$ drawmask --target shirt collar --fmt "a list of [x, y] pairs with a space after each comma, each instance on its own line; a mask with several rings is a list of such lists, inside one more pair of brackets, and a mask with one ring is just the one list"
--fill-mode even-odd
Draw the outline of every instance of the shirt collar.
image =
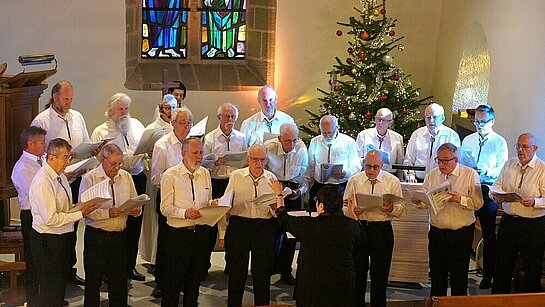
[[70, 108], [65, 116], [60, 115], [51, 105], [49, 108], [49, 111], [50, 117], [57, 118], [60, 116], [62, 118], [67, 119], [71, 117], [71, 110]]
[[[383, 182], [384, 178], [384, 174], [383, 176], [384, 171], [382, 169], [377, 176], [376, 180], [378, 181], [376, 182]], [[370, 181], [369, 177], [365, 174], [365, 171], [363, 171], [363, 173], [365, 176], [366, 180]]]
[[522, 168], [524, 168], [529, 167], [533, 169], [534, 167], [535, 169], [535, 165], [537, 161], [537, 159], [538, 159], [536, 154], [535, 153], [533, 157], [530, 161], [526, 166], [522, 166], [520, 163], [520, 160], [517, 164]]
[[44, 157], [40, 157], [39, 157], [24, 150], [23, 151], [22, 156], [35, 162], [38, 163], [37, 160], [40, 158], [42, 159], [42, 163], [45, 163], [45, 161]]
[[272, 119], [268, 120], [268, 119], [261, 109], [259, 113], [260, 115], [260, 119], [261, 123], [263, 121], [268, 122], [272, 122], [279, 119], [277, 118], [278, 112], [278, 111], [276, 108], [273, 116]]
[[[107, 176], [104, 170], [102, 163], [98, 166], [98, 175], [104, 179], [112, 179], [108, 176]], [[118, 171], [118, 173], [114, 176], [113, 180], [114, 182], [117, 181], [117, 180], [120, 175], [120, 171]]]
[[181, 145], [181, 142], [177, 137], [174, 132], [175, 131], [172, 131], [168, 134], [170, 134], [169, 138], [169, 142], [171, 145], [180, 143]]

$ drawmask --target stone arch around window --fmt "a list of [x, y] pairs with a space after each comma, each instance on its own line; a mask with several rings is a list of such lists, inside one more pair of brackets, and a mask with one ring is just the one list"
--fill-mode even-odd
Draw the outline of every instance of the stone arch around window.
[[247, 42], [245, 60], [209, 60], [201, 59], [200, 46], [200, 15], [198, 10], [201, 0], [188, 0], [191, 11], [188, 21], [188, 55], [186, 59], [146, 59], [141, 57], [141, 34], [142, 28], [141, 21], [142, 11], [141, 13], [142, 0], [126, 0], [126, 78], [125, 87], [132, 90], [151, 90], [150, 84], [162, 81], [162, 70], [167, 68], [169, 80], [181, 80], [189, 90], [206, 91], [236, 91], [255, 88], [267, 84], [274, 84], [274, 53], [276, 25], [276, 0], [247, 0]]

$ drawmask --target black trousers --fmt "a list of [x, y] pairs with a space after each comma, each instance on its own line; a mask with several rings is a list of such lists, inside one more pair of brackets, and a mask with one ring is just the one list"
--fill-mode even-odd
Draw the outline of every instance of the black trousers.
[[489, 187], [483, 183], [481, 186], [484, 204], [475, 214], [479, 219], [482, 231], [483, 245], [483, 270], [482, 270], [484, 277], [493, 277], [496, 257], [496, 217], [498, 208], [498, 204], [489, 197]]
[[168, 226], [166, 222], [167, 220], [160, 210], [161, 194], [160, 188], [157, 192], [156, 203], [156, 211], [158, 215], [158, 230], [156, 258], [155, 272], [155, 276], [156, 288], [162, 289], [162, 284], [164, 284], [164, 277], [168, 271], [168, 267], [166, 263], [165, 254], [165, 250], [168, 244], [167, 240], [168, 234]]
[[100, 306], [100, 290], [103, 276], [108, 277], [108, 294], [109, 306], [127, 306], [128, 292], [126, 271], [120, 268], [126, 267], [126, 231], [114, 232], [109, 232], [86, 225], [84, 239], [84, 266], [86, 275], [85, 282], [85, 287], [84, 306], [89, 307], [96, 307]]
[[[142, 225], [143, 213], [139, 216], [135, 217], [129, 215], [127, 219], [126, 225], [127, 239], [126, 237], [127, 264], [126, 268], [128, 273], [135, 269], [136, 265], [136, 261], [138, 253], [139, 241]], [[143, 171], [139, 175], [132, 175], [133, 183], [134, 181], [136, 191], [138, 195], [145, 194], [146, 192], [146, 184], [147, 178]], [[142, 207], [142, 211], [145, 209]]]
[[254, 294], [254, 305], [270, 305], [270, 277], [273, 265], [273, 257], [276, 238], [278, 234], [274, 219], [254, 219], [235, 216], [231, 216], [226, 230], [225, 239], [226, 260], [229, 271], [228, 298], [227, 306], [241, 306], [248, 272], [248, 264], [251, 251], [251, 273], [253, 278]]
[[26, 262], [25, 277], [26, 296], [27, 300], [28, 306], [39, 306], [39, 302], [38, 283], [35, 265], [33, 259], [31, 249], [31, 240], [32, 222], [33, 218], [30, 210], [21, 210], [20, 213], [21, 227], [23, 239], [24, 251], [24, 261]]
[[[79, 221], [74, 222], [74, 230], [68, 234], [67, 255], [66, 278], [70, 279], [71, 277], [76, 275], [78, 269], [75, 266], [77, 262], [77, 254], [76, 250], [77, 238], [77, 233]], [[77, 204], [79, 199], [79, 190], [81, 182], [81, 177], [77, 177], [70, 185], [71, 190], [72, 194], [72, 198], [73, 204]]]
[[316, 206], [314, 199], [317, 195], [317, 193], [322, 187], [329, 186], [334, 186], [338, 187], [339, 193], [342, 197], [344, 194], [347, 182], [340, 183], [335, 185], [331, 184], [323, 184], [316, 181], [315, 181], [309, 191], [309, 200], [308, 211], [311, 212], [316, 212]]
[[429, 240], [429, 256], [431, 283], [431, 296], [446, 296], [447, 294], [449, 275], [450, 274], [451, 296], [462, 296], [467, 295], [467, 288], [469, 264], [472, 245], [474, 228], [474, 223], [456, 230], [446, 229], [441, 229], [431, 225], [428, 236]]
[[207, 239], [210, 235], [211, 227], [206, 225], [198, 225], [194, 227], [175, 228], [168, 226], [168, 235], [166, 251], [166, 260], [169, 271], [165, 278], [165, 282], [162, 288], [162, 299], [161, 306], [166, 307], [178, 307], [180, 292], [183, 292], [183, 306], [188, 307], [196, 307], [198, 303], [199, 290], [202, 272], [206, 266], [208, 250]]
[[[297, 238], [288, 238], [285, 232], [281, 230], [278, 224], [280, 234], [277, 239], [275, 250], [274, 267], [274, 273], [281, 274], [281, 276], [289, 276], [292, 272], [292, 265], [295, 253]], [[298, 211], [302, 209], [302, 198], [292, 199], [286, 198], [284, 201], [284, 205], [288, 211]]]
[[366, 234], [366, 243], [359, 245], [355, 252], [356, 282], [356, 306], [365, 306], [365, 298], [367, 283], [367, 274], [370, 269], [371, 287], [371, 306], [386, 306], [386, 294], [394, 244], [394, 236], [391, 221], [373, 222], [361, 221]]
[[511, 289], [511, 280], [517, 256], [519, 252], [523, 262], [525, 292], [541, 292], [540, 280], [542, 269], [542, 264], [545, 245], [545, 217], [533, 218], [526, 218], [504, 214], [500, 223], [498, 233], [496, 266], [494, 273], [494, 281], [492, 289], [492, 294], [501, 294], [510, 293]]
[[31, 232], [31, 248], [37, 274], [39, 291], [39, 302], [38, 306], [57, 307], [63, 306], [65, 291], [65, 276], [66, 270], [68, 234], [42, 234], [32, 229]]

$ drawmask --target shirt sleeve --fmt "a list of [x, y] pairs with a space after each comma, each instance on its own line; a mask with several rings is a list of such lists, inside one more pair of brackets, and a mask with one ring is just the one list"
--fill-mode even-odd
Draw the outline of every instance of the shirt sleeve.
[[160, 189], [161, 197], [160, 210], [163, 215], [168, 218], [170, 217], [172, 218], [185, 219], [185, 213], [186, 209], [178, 207], [174, 205], [174, 191], [175, 185], [177, 178], [167, 172], [162, 176], [161, 183], [161, 191]]
[[479, 182], [479, 176], [477, 172], [471, 169], [471, 174], [469, 174], [467, 185], [467, 196], [464, 196], [463, 193], [460, 193], [462, 191], [458, 191], [461, 195], [461, 199], [460, 204], [464, 207], [469, 210], [477, 210], [481, 208], [483, 204], [482, 190], [481, 190]]
[[161, 179], [163, 174], [166, 169], [166, 151], [161, 147], [159, 143], [154, 144], [154, 153], [152, 157], [151, 176], [151, 182], [155, 187], [160, 187], [161, 183]]
[[52, 227], [59, 227], [74, 222], [83, 218], [83, 216], [80, 210], [72, 213], [62, 212], [57, 212], [56, 197], [54, 186], [45, 182], [40, 182], [35, 188], [31, 188], [31, 193], [30, 197], [36, 200], [39, 199], [40, 206], [35, 206], [37, 210], [37, 213], [47, 226]]

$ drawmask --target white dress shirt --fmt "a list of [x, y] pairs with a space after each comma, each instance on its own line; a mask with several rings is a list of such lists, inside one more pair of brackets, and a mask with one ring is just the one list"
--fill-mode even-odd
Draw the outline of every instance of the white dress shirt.
[[[399, 179], [395, 176], [388, 172], [381, 170], [377, 177], [376, 182], [373, 187], [365, 172], [361, 172], [351, 177], [347, 183], [343, 198], [346, 200], [356, 193], [363, 193], [379, 195], [390, 194], [403, 198], [401, 185]], [[405, 206], [402, 204], [395, 204], [393, 209], [390, 213], [377, 210], [364, 210], [362, 214], [358, 216], [358, 219], [372, 222], [392, 220], [394, 217], [397, 218], [403, 214], [405, 210]]]
[[508, 147], [505, 139], [494, 131], [491, 130], [480, 147], [481, 141], [478, 133], [476, 132], [466, 136], [462, 142], [462, 146], [470, 147], [477, 163], [477, 167], [484, 172], [480, 177], [481, 183], [492, 183], [497, 179], [504, 164], [508, 159]]
[[165, 128], [165, 134], [168, 133], [170, 133], [173, 129], [172, 125], [168, 122], [165, 121], [159, 116], [155, 121], [146, 126], [145, 130], [150, 130], [163, 127]]
[[[448, 178], [451, 191], [461, 194], [461, 203], [452, 202], [448, 202], [442, 210], [436, 215], [430, 207], [430, 224], [441, 229], [450, 229], [455, 230], [470, 225], [476, 221], [474, 212], [482, 207], [483, 203], [482, 194], [479, 182], [479, 174], [473, 169], [463, 165], [458, 164]], [[427, 191], [447, 181], [446, 176], [440, 172], [439, 168], [435, 167], [426, 175], [423, 185], [423, 189]], [[419, 208], [425, 208], [428, 206], [421, 202], [415, 206]]]
[[[236, 152], [247, 151], [247, 144], [245, 135], [234, 128], [229, 136], [224, 135], [219, 126], [217, 128], [207, 134], [204, 138], [204, 155], [212, 153], [216, 154], [219, 157], [224, 157], [227, 151]], [[209, 169], [211, 177], [215, 179], [228, 179], [233, 171], [238, 168], [226, 165], [218, 165], [212, 164], [211, 168]]]
[[117, 145], [124, 152], [124, 159], [122, 168], [133, 175], [139, 175], [144, 169], [143, 159], [144, 155], [134, 156], [133, 153], [137, 146], [142, 136], [145, 129], [142, 123], [138, 119], [130, 117], [130, 128], [126, 137], [119, 131], [112, 120], [109, 120], [95, 128], [90, 139], [94, 142], [98, 142], [108, 138], [114, 139], [109, 142]]
[[[545, 163], [535, 155], [531, 161], [526, 165], [524, 175], [521, 182], [522, 173], [521, 170], [522, 167], [517, 157], [509, 159], [504, 165], [497, 180], [493, 185], [507, 192], [515, 192], [519, 194], [523, 197], [534, 197], [535, 203], [534, 207], [526, 207], [519, 202], [507, 202], [501, 203], [505, 213], [529, 218], [533, 218], [545, 216]], [[518, 188], [520, 184], [521, 188]]]
[[276, 134], [280, 134], [280, 126], [284, 123], [295, 123], [294, 119], [289, 115], [277, 109], [272, 119], [269, 121], [265, 115], [260, 111], [256, 113], [242, 122], [240, 131], [246, 136], [246, 141], [248, 142], [248, 146], [255, 144], [263, 144], [263, 134], [266, 132]]
[[438, 130], [438, 134], [434, 137], [433, 146], [430, 150], [430, 145], [432, 144], [431, 135], [427, 127], [426, 126], [419, 128], [413, 132], [407, 146], [404, 163], [409, 165], [424, 166], [426, 167], [426, 171], [416, 171], [416, 178], [424, 178], [427, 173], [434, 167], [437, 165], [434, 160], [437, 154], [437, 150], [443, 143], [451, 143], [459, 148], [460, 144], [460, 139], [457, 133], [449, 127], [442, 125]]
[[[269, 206], [262, 206], [258, 207], [252, 203], [253, 200], [263, 195], [272, 194], [276, 194], [269, 183], [272, 180], [276, 180], [276, 176], [270, 171], [264, 170], [262, 175], [254, 180], [250, 174], [249, 167], [247, 167], [242, 169], [236, 170], [232, 173], [225, 191], [228, 192], [233, 190], [234, 196], [232, 203], [232, 208], [228, 214], [248, 218], [253, 218], [268, 219], [274, 216], [272, 210]], [[218, 234], [220, 239], [224, 238], [225, 233], [227, 226], [227, 222], [224, 216], [218, 224]], [[253, 185], [255, 181], [258, 185]]]
[[[118, 232], [123, 230], [126, 226], [127, 214], [123, 214], [112, 219], [109, 215], [109, 209], [115, 207], [119, 207], [129, 199], [138, 196], [131, 175], [126, 171], [120, 170], [113, 180], [113, 185], [109, 186], [110, 190], [113, 187], [113, 198], [101, 204], [101, 207], [95, 210], [85, 217], [85, 224], [95, 228], [111, 232]], [[93, 186], [109, 178], [105, 173], [102, 164], [85, 174], [82, 179], [79, 191], [79, 198], [81, 198], [81, 194]]]
[[[268, 158], [266, 168], [274, 174], [280, 181], [287, 181], [301, 176], [307, 171], [308, 165], [308, 152], [306, 146], [303, 141], [298, 140], [293, 150], [287, 153], [285, 153], [281, 143], [277, 138], [269, 140], [264, 143], [266, 149]], [[308, 186], [306, 184], [298, 186], [302, 195], [307, 191]]]
[[[323, 184], [339, 184], [347, 181], [352, 176], [360, 172], [362, 168], [361, 161], [358, 154], [356, 143], [354, 139], [342, 133], [338, 133], [337, 137], [332, 142], [330, 147], [325, 141], [323, 136], [321, 135], [314, 137], [311, 141], [308, 150], [308, 169], [304, 176], [310, 184], [311, 182], [316, 181]], [[321, 165], [325, 163], [338, 164], [343, 164], [343, 169], [346, 173], [345, 177], [340, 179], [330, 177], [329, 180], [325, 181], [319, 178], [321, 173]]]
[[162, 213], [167, 219], [167, 225], [177, 228], [190, 226], [194, 224], [185, 218], [185, 213], [187, 209], [192, 208], [197, 210], [201, 208], [209, 206], [211, 201], [211, 180], [209, 172], [203, 167], [199, 167], [193, 174], [193, 180], [189, 179], [191, 174], [183, 163], [179, 164], [165, 171], [162, 177], [161, 184], [161, 199], [160, 208]]
[[369, 128], [360, 132], [357, 137], [356, 143], [360, 157], [363, 159], [369, 150], [369, 145], [372, 145], [379, 149], [389, 153], [390, 164], [384, 164], [382, 170], [389, 172], [396, 171], [392, 169], [392, 164], [402, 164], [404, 159], [403, 154], [403, 137], [398, 133], [392, 130], [388, 129], [386, 133], [383, 137], [379, 135], [376, 128]]
[[29, 197], [32, 215], [33, 219], [32, 226], [38, 233], [57, 234], [62, 234], [74, 231], [74, 222], [84, 218], [80, 210], [72, 213], [66, 213], [72, 206], [71, 193], [70, 186], [64, 174], [59, 175], [50, 167], [48, 163], [44, 163], [43, 167], [38, 171], [31, 184], [29, 192]]
[[21, 210], [30, 210], [29, 193], [31, 183], [33, 179], [41, 167], [41, 166], [38, 160], [43, 161], [42, 164], [45, 164], [45, 160], [28, 152], [23, 150], [23, 152], [21, 156], [16, 163], [14, 167], [11, 175], [11, 179], [17, 192]]
[[162, 137], [155, 143], [153, 153], [152, 159], [151, 174], [151, 181], [153, 185], [160, 187], [162, 175], [167, 169], [177, 165], [182, 161], [182, 155], [181, 151], [182, 143], [178, 139], [174, 133], [175, 132], [170, 132]]
[[84, 118], [80, 112], [70, 109], [64, 117], [59, 114], [51, 107], [43, 111], [36, 116], [30, 125], [40, 127], [46, 130], [47, 133], [45, 139], [48, 144], [52, 139], [61, 138], [69, 142], [72, 146], [74, 148], [84, 142], [90, 142], [89, 135], [86, 126]]

